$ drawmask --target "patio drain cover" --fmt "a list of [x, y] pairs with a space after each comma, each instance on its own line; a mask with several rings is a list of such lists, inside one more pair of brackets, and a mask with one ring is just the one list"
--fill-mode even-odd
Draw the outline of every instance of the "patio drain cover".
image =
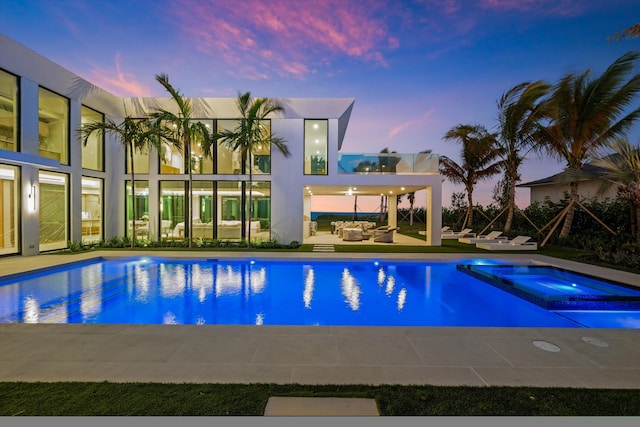
[[597, 347], [605, 348], [610, 347], [608, 343], [600, 339], [594, 337], [590, 337], [586, 336], [587, 337], [582, 337], [582, 341], [588, 343]]
[[556, 345], [545, 341], [538, 340], [534, 340], [532, 343], [534, 346], [542, 350], [552, 352], [560, 352], [560, 348]]

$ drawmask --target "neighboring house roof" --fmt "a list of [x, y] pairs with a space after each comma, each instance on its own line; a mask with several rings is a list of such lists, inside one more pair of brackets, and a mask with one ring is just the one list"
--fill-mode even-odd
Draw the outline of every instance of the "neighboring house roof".
[[[533, 187], [545, 185], [567, 183], [572, 180], [568, 177], [569, 173], [566, 168], [564, 171], [548, 177], [517, 185], [517, 187]], [[603, 169], [594, 165], [591, 163], [586, 163], [582, 169], [586, 176], [579, 180], [584, 181], [597, 178], [602, 175]], [[606, 159], [614, 159], [620, 155], [616, 154], [611, 154], [604, 157]]]

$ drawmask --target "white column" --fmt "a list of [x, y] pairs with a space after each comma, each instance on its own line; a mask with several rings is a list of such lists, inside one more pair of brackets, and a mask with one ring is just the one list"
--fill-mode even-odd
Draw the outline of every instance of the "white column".
[[426, 234], [427, 240], [427, 245], [434, 246], [441, 246], [442, 213], [441, 192], [441, 187], [428, 186], [426, 189], [426, 218], [427, 230]]
[[390, 194], [388, 198], [388, 224], [389, 228], [397, 227], [397, 196], [394, 194]]

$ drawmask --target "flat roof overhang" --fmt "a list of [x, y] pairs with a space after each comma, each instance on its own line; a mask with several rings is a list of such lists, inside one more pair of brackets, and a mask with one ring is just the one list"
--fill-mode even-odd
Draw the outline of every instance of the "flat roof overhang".
[[426, 189], [427, 185], [417, 186], [419, 185], [401, 185], [397, 184], [377, 185], [366, 185], [358, 184], [350, 185], [346, 184], [336, 185], [318, 185], [310, 184], [304, 186], [304, 191], [312, 195], [335, 196], [343, 196], [347, 195], [360, 196], [373, 196], [406, 194]]

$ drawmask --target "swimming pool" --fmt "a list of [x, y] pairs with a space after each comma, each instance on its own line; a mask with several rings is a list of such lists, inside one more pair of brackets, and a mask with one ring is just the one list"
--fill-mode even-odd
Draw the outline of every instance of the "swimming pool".
[[640, 311], [601, 311], [597, 313], [560, 310], [547, 310], [457, 270], [455, 263], [394, 261], [285, 261], [263, 260], [180, 260], [145, 257], [141, 258], [101, 259], [0, 279], [0, 322], [10, 323], [193, 324], [295, 325], [341, 326], [460, 326], [525, 327], [640, 327]]

